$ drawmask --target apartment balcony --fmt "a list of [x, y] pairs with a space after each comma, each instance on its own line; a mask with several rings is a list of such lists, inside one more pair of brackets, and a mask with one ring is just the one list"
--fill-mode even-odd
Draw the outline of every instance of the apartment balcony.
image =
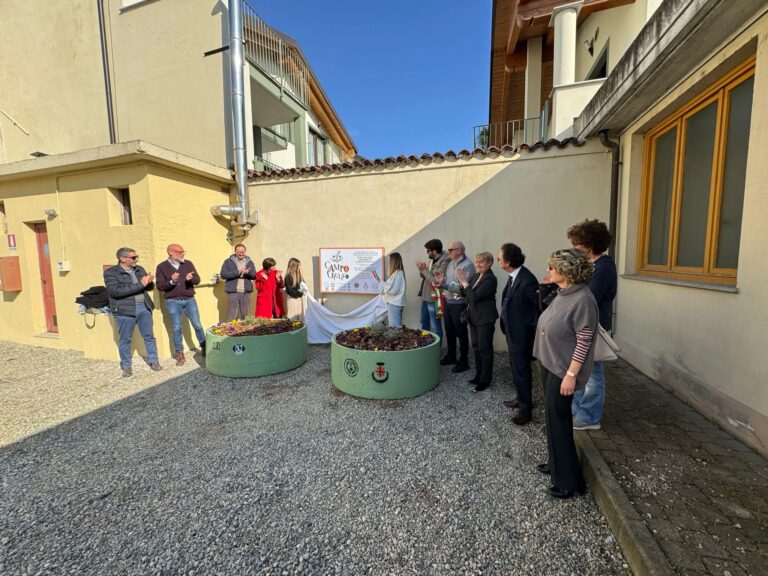
[[260, 71], [267, 79], [273, 83], [281, 99], [286, 94], [293, 98], [303, 109], [309, 109], [309, 71], [296, 46], [291, 43], [290, 39], [272, 28], [258, 16], [256, 12], [246, 1], [242, 1], [244, 52], [246, 60]]
[[273, 152], [287, 149], [289, 142], [293, 142], [292, 131], [292, 125], [289, 123], [266, 127], [260, 127], [261, 145], [262, 152]]
[[546, 123], [546, 113], [539, 117], [511, 120], [506, 122], [492, 123], [473, 127], [473, 148], [487, 148], [493, 146], [498, 148], [506, 144], [515, 147], [525, 143], [531, 144], [546, 139], [547, 128]]

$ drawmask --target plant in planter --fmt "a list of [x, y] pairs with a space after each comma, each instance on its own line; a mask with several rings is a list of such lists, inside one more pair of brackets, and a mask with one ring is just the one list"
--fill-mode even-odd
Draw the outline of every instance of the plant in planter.
[[378, 323], [368, 327], [352, 329], [338, 333], [333, 337], [331, 350], [332, 380], [336, 388], [351, 395], [375, 399], [392, 399], [416, 397], [438, 386], [440, 372], [439, 368], [440, 338], [431, 332], [404, 328], [388, 328]]
[[284, 319], [246, 318], [244, 319], [221, 323], [209, 329], [206, 338], [206, 364], [208, 371], [216, 375], [232, 377], [255, 377], [287, 371], [296, 368], [306, 361], [308, 348], [306, 326], [301, 322], [294, 322]]

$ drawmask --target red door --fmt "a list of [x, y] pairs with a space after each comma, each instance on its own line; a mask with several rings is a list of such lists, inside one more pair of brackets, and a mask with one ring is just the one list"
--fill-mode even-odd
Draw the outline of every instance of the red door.
[[47, 230], [46, 223], [40, 223], [34, 225], [37, 243], [39, 264], [41, 280], [43, 291], [43, 299], [47, 333], [58, 333], [58, 325], [55, 304], [55, 299]]

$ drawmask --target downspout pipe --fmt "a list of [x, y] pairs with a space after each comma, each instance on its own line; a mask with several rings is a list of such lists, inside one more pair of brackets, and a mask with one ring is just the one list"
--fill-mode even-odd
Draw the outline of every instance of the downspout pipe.
[[607, 130], [601, 130], [599, 134], [601, 144], [611, 150], [611, 167], [610, 200], [609, 227], [611, 238], [609, 248], [610, 253], [615, 256], [615, 246], [617, 230], [618, 212], [619, 180], [620, 158], [620, 148], [619, 144], [609, 139]]
[[230, 78], [233, 133], [235, 177], [240, 211], [237, 211], [236, 222], [241, 225], [246, 225], [250, 214], [249, 207], [247, 184], [247, 168], [245, 136], [244, 58], [242, 0], [229, 0], [230, 62]]
[[116, 143], [116, 134], [113, 107], [113, 99], [112, 92], [108, 50], [104, 12], [104, 0], [96, 0], [99, 25], [99, 31], [101, 46], [101, 51], [105, 89], [109, 137], [110, 144]]

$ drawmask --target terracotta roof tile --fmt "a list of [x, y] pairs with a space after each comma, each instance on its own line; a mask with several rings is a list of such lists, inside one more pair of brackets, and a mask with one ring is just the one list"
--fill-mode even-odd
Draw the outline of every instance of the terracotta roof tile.
[[487, 157], [495, 158], [501, 155], [511, 155], [521, 151], [532, 152], [540, 149], [547, 150], [556, 147], [561, 149], [571, 145], [576, 146], [583, 146], [585, 142], [574, 137], [570, 137], [563, 140], [551, 139], [547, 141], [540, 141], [533, 144], [523, 144], [516, 148], [510, 145], [504, 145], [500, 147], [477, 148], [473, 150], [463, 149], [458, 152], [451, 150], [444, 152], [424, 153], [419, 156], [413, 155], [371, 159], [361, 158], [348, 162], [279, 170], [248, 171], [248, 180], [255, 180], [312, 174], [331, 173], [340, 173], [355, 170], [377, 167], [418, 164], [476, 157], [481, 158]]

